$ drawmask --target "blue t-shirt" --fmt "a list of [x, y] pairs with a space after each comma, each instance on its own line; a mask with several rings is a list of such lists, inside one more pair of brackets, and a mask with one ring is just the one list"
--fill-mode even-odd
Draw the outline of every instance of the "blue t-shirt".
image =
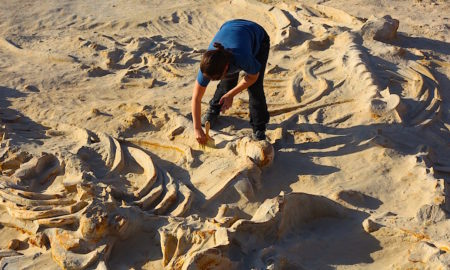
[[[207, 50], [215, 50], [214, 45], [213, 47], [214, 42], [218, 42], [222, 44], [224, 48], [232, 52], [233, 57], [232, 57], [227, 74], [230, 74], [238, 72], [242, 70], [249, 74], [255, 74], [259, 72], [261, 65], [255, 57], [259, 50], [265, 35], [265, 30], [259, 25], [250, 21], [239, 19], [228, 21], [222, 25], [220, 29], [216, 34], [210, 44]], [[210, 81], [203, 76], [203, 75], [200, 69], [197, 76], [197, 81], [201, 86], [206, 87]]]

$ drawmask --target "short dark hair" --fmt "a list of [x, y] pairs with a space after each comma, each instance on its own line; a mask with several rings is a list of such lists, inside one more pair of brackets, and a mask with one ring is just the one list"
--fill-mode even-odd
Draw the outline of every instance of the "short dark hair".
[[212, 45], [217, 49], [208, 51], [203, 54], [201, 62], [200, 67], [201, 72], [207, 77], [212, 80], [217, 80], [221, 78], [225, 70], [227, 63], [228, 65], [232, 56], [232, 53], [224, 48], [222, 44], [216, 42]]

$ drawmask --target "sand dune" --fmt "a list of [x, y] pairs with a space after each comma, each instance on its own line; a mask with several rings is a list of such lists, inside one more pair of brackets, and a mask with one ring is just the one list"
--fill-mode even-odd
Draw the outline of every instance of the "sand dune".
[[[102, 1], [94, 4], [88, 1], [12, 1], [6, 0], [0, 11], [0, 269], [431, 269], [450, 269], [449, 175], [450, 171], [449, 34], [447, 15], [450, 5], [444, 1], [258, 1], [254, 0], [210, 1]], [[217, 147], [202, 147], [195, 141], [190, 111], [191, 93], [201, 57], [212, 37], [223, 22], [233, 18], [244, 18], [260, 23], [270, 35], [271, 47], [265, 78], [265, 92], [271, 117], [265, 143], [251, 140], [247, 94], [238, 94], [231, 109], [220, 118], [218, 127], [209, 132]], [[212, 82], [203, 100], [203, 110], [216, 87]]]

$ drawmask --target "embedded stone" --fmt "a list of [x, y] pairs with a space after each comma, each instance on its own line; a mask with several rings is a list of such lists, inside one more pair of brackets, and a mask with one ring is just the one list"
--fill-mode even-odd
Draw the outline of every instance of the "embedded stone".
[[369, 233], [376, 231], [381, 228], [381, 225], [375, 222], [371, 219], [367, 218], [369, 219], [365, 219], [362, 224], [364, 230]]
[[388, 41], [392, 40], [396, 38], [397, 30], [399, 26], [399, 21], [395, 19], [388, 15], [381, 18], [377, 18], [373, 16], [369, 18], [361, 28], [361, 32], [364, 38], [368, 38], [380, 41]]
[[428, 222], [436, 223], [437, 222], [442, 221], [446, 219], [446, 213], [437, 205], [430, 205], [426, 204], [421, 207], [418, 212], [416, 216], [417, 221], [421, 223]]
[[432, 260], [434, 260], [431, 258], [437, 258], [441, 251], [432, 244], [427, 242], [420, 242], [412, 249], [409, 257], [408, 260], [412, 262], [418, 262], [427, 263]]
[[18, 249], [20, 245], [20, 241], [17, 239], [12, 239], [8, 244], [8, 249], [15, 250], [17, 250]]

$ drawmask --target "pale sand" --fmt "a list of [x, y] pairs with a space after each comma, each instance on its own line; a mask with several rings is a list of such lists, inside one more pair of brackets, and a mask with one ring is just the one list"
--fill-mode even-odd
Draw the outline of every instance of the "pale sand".
[[[449, 24], [450, 4], [446, 1], [295, 1], [162, 1], [18, 1], [4, 0], [0, 10], [0, 269], [397, 269], [450, 269], [450, 231], [448, 190], [450, 167], [450, 45]], [[203, 149], [195, 142], [190, 115], [191, 92], [202, 53], [222, 23], [233, 18], [243, 18], [259, 22], [270, 35], [272, 44], [265, 80], [265, 90], [271, 118], [267, 133], [270, 144], [251, 141], [248, 119], [248, 96], [244, 93], [237, 96], [232, 107], [210, 133], [217, 147]], [[216, 83], [211, 83], [203, 100], [203, 111], [214, 92]], [[384, 32], [375, 33], [384, 15], [390, 15]]]

